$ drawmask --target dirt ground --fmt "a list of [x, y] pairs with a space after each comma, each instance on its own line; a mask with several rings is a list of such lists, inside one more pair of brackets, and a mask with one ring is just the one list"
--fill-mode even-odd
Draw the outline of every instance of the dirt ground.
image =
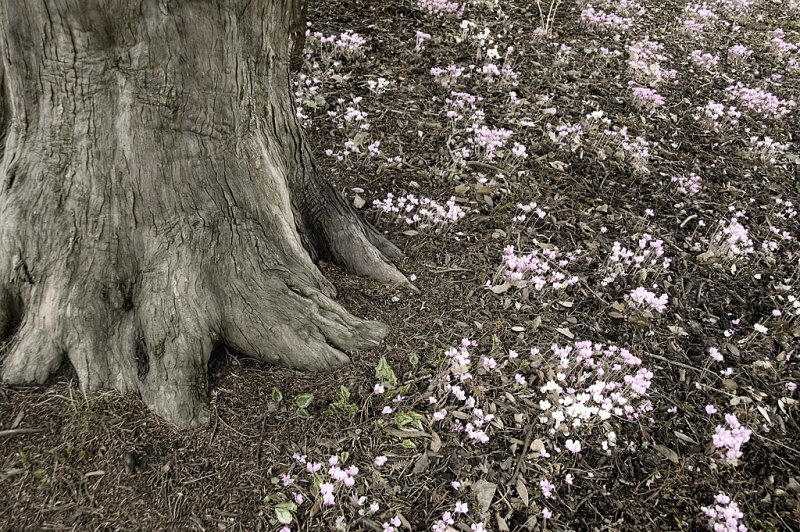
[[[765, 119], [726, 89], [737, 84], [766, 89], [787, 102], [800, 96], [800, 71], [792, 67], [797, 49], [778, 54], [770, 34], [780, 26], [786, 43], [800, 43], [800, 14], [788, 2], [756, 1], [744, 15], [730, 14], [714, 2], [719, 17], [702, 37], [679, 30], [686, 3], [642, 1], [641, 12], [624, 1], [595, 4], [631, 17], [630, 29], [600, 31], [579, 20], [586, 5], [566, 0], [558, 9], [550, 36], [538, 36], [539, 11], [529, 0], [469, 1], [461, 17], [439, 19], [418, 8], [416, 0], [311, 1], [310, 30], [328, 35], [350, 30], [364, 38], [363, 55], [337, 57], [310, 36], [304, 73], [319, 90], [299, 97], [318, 163], [352, 203], [407, 254], [401, 270], [415, 276], [419, 294], [350, 276], [326, 264], [322, 269], [339, 290], [338, 300], [355, 315], [388, 323], [391, 333], [375, 351], [352, 353], [352, 364], [328, 375], [313, 375], [272, 367], [218, 347], [210, 363], [211, 426], [183, 433], [149, 413], [137, 397], [104, 392], [83, 396], [68, 366], [45, 387], [0, 387], [0, 530], [282, 530], [275, 508], [297, 488], [307, 499], [293, 510], [290, 530], [381, 530], [395, 516], [401, 530], [426, 531], [462, 500], [471, 508], [452, 527], [468, 531], [480, 521], [489, 530], [707, 530], [704, 511], [721, 491], [737, 502], [749, 530], [800, 531], [800, 413], [791, 384], [800, 380], [800, 322], [791, 297], [800, 297], [798, 222], [784, 202], [800, 203], [797, 107], [786, 102], [788, 116]], [[632, 419], [622, 416], [576, 428], [584, 449], [567, 452], [564, 433], [549, 431], [553, 420], [541, 421], [539, 389], [558, 372], [552, 357], [528, 362], [528, 351], [582, 340], [628, 348], [654, 376], [645, 398], [653, 406]], [[466, 409], [446, 400], [447, 350], [465, 337], [477, 343], [469, 351], [499, 362], [497, 369], [478, 357], [468, 391], [495, 419], [483, 426], [489, 441], [477, 444], [465, 436]], [[539, 289], [506, 279], [501, 257], [509, 244], [518, 251], [557, 250], [559, 268], [581, 280], [572, 287]], [[631, 98], [630, 44], [647, 36], [663, 44], [664, 67], [677, 75], [654, 85], [665, 101], [652, 112]], [[371, 203], [390, 194], [456, 201], [465, 216], [436, 230], [396, 222]], [[469, 132], [445, 114], [451, 90], [479, 95], [486, 125], [514, 132], [496, 158], [480, 157]], [[305, 481], [295, 452], [324, 463], [334, 454], [359, 467], [354, 488], [338, 488], [336, 505], [319, 504], [319, 482]], [[644, 262], [606, 283], [615, 241], [635, 252], [645, 233], [661, 241], [670, 268]], [[711, 438], [731, 413], [752, 432], [738, 460], [725, 460]], [[341, 117], [355, 96], [370, 125], [360, 151], [337, 160], [353, 130]], [[744, 111], [737, 123], [713, 128], [697, 114], [710, 99]], [[595, 141], [584, 117], [600, 109], [610, 121], [600, 129], [630, 131], [629, 144]], [[498, 46], [501, 66], [510, 45], [515, 80], [487, 81], [481, 69]], [[734, 215], [748, 230], [754, 251], [735, 254], [725, 247]], [[664, 311], [633, 305], [630, 294], [638, 286], [669, 297]], [[431, 67], [478, 65], [447, 88], [436, 82]], [[772, 161], [754, 148], [753, 135], [788, 145]], [[706, 70], [689, 58], [696, 48], [720, 57], [718, 66]], [[672, 176], [701, 176], [697, 193], [682, 193]], [[742, 67], [726, 51], [737, 43], [754, 52]], [[382, 355], [397, 375], [395, 386], [375, 373]], [[513, 221], [532, 200], [547, 216]], [[558, 125], [583, 124], [583, 138], [559, 134]], [[650, 144], [647, 158], [630, 155], [639, 135]], [[294, 400], [303, 394], [314, 394], [305, 417]], [[527, 158], [509, 155], [513, 140], [527, 147]], [[457, 417], [437, 423], [432, 415], [442, 407]], [[373, 392], [382, 380], [400, 401]], [[366, 144], [378, 140], [382, 156], [368, 157]], [[365, 512], [361, 497], [380, 506], [376, 513]], [[417, 31], [431, 35], [416, 52]], [[712, 361], [709, 349], [718, 348], [725, 362]], [[351, 395], [336, 408], [343, 386]], [[549, 497], [543, 480], [556, 486]], [[399, 411], [421, 416], [399, 419]]]

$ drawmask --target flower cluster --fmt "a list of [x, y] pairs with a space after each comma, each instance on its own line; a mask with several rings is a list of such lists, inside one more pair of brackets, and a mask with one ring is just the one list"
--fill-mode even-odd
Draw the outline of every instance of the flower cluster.
[[633, 308], [640, 308], [644, 306], [647, 306], [660, 313], [663, 313], [668, 302], [668, 295], [665, 293], [660, 296], [656, 296], [653, 292], [647, 290], [643, 287], [638, 287], [630, 292], [627, 297], [629, 305]]
[[694, 115], [694, 119], [701, 123], [705, 128], [717, 130], [727, 125], [735, 126], [743, 114], [735, 107], [731, 105], [727, 106], [724, 104], [709, 100], [705, 106], [696, 108], [697, 111]]
[[584, 134], [582, 125], [577, 123], [573, 124], [560, 124], [554, 128], [551, 123], [546, 124], [548, 138], [560, 148], [566, 148], [573, 152], [581, 147]]
[[580, 14], [580, 20], [582, 25], [590, 31], [601, 32], [618, 32], [623, 33], [630, 29], [633, 24], [632, 18], [621, 16], [612, 12], [607, 12], [602, 9], [597, 9], [591, 4], [587, 4]]
[[425, 49], [425, 42], [431, 38], [431, 35], [427, 33], [417, 30], [415, 36], [415, 40], [416, 38], [414, 52], [418, 53]]
[[626, 125], [621, 128], [606, 129], [603, 133], [609, 141], [615, 143], [621, 151], [624, 160], [629, 163], [635, 172], [648, 173], [647, 165], [650, 155], [651, 143], [640, 136], [632, 137], [629, 133]]
[[634, 41], [625, 48], [628, 54], [628, 74], [637, 82], [650, 85], [655, 85], [667, 80], [674, 80], [678, 72], [673, 69], [669, 70], [663, 68], [663, 63], [668, 59], [662, 52], [664, 47], [662, 43], [645, 38], [639, 41]]
[[[431, 528], [432, 532], [446, 532], [455, 529], [451, 526], [455, 524], [455, 519], [457, 519], [459, 515], [467, 515], [469, 512], [468, 504], [460, 501], [456, 501], [453, 511], [446, 511], [442, 513], [441, 517]], [[470, 528], [471, 532], [487, 532], [485, 525], [481, 522], [471, 524]]]
[[[581, 250], [565, 254], [560, 253], [559, 248], [535, 250], [527, 254], [518, 254], [512, 244], [504, 249], [502, 260], [503, 274], [518, 287], [531, 286], [538, 292], [550, 287], [554, 291], [559, 291], [579, 283], [579, 278], [575, 275], [568, 275], [564, 270], [580, 255]], [[534, 245], [539, 243], [534, 239]]]
[[741, 447], [749, 441], [752, 431], [741, 425], [737, 418], [734, 414], [726, 414], [725, 419], [727, 426], [718, 425], [712, 438], [713, 445], [718, 451], [719, 455], [729, 462], [735, 464], [737, 459], [742, 456]]
[[381, 212], [395, 215], [395, 222], [423, 229], [431, 227], [437, 232], [441, 230], [443, 226], [456, 221], [464, 217], [465, 213], [455, 202], [455, 197], [451, 197], [443, 206], [430, 198], [423, 197], [419, 198], [412, 193], [395, 198], [393, 194], [389, 193], [384, 201], [375, 199], [373, 203]]
[[417, 7], [430, 15], [440, 18], [461, 18], [466, 4], [445, 0], [417, 0]]
[[671, 264], [672, 260], [665, 256], [663, 240], [656, 238], [645, 232], [638, 240], [637, 245], [632, 251], [617, 241], [613, 243], [610, 255], [601, 271], [604, 277], [601, 282], [601, 286], [605, 287], [611, 284], [620, 276], [631, 276], [636, 274], [640, 271], [646, 269], [651, 277], [657, 278], [659, 274], [667, 271]]
[[704, 32], [708, 26], [713, 26], [715, 22], [720, 18], [705, 2], [703, 3], [689, 3], [684, 8], [683, 14], [678, 19], [679, 24], [684, 32], [697, 37], [702, 37]]
[[466, 92], [451, 91], [450, 96], [445, 99], [445, 108], [446, 116], [454, 122], [462, 120], [466, 117], [464, 113], [470, 113], [469, 120], [475, 122], [482, 119], [481, 113], [475, 114], [478, 110], [476, 103], [483, 101], [482, 97], [475, 96]]
[[739, 100], [745, 107], [754, 113], [766, 119], [778, 119], [790, 114], [790, 107], [795, 102], [788, 102], [763, 89], [746, 87], [740, 82], [733, 86], [726, 87], [726, 91], [730, 98]]
[[[485, 426], [491, 423], [495, 416], [486, 412], [478, 406], [477, 399], [473, 396], [468, 394], [464, 384], [473, 379], [470, 369], [472, 364], [469, 348], [478, 346], [475, 342], [465, 338], [458, 347], [448, 349], [445, 354], [449, 359], [449, 366], [441, 379], [442, 389], [445, 395], [442, 399], [432, 401], [437, 408], [449, 405], [455, 410], [459, 412], [458, 416], [448, 414], [447, 409], [442, 408], [433, 414], [434, 421], [439, 422], [446, 421], [452, 425], [452, 429], [457, 433], [465, 434], [468, 441], [475, 443], [487, 443], [490, 438], [485, 430]], [[496, 361], [489, 357], [483, 357], [482, 364], [486, 371], [493, 371], [496, 367]], [[462, 419], [468, 422], [462, 423]]]
[[632, 88], [633, 102], [635, 106], [648, 112], [652, 115], [658, 107], [664, 105], [664, 98], [654, 90], [646, 87], [640, 87], [634, 86], [634, 82], [630, 80], [629, 84]]
[[306, 34], [308, 44], [313, 46], [318, 45], [321, 49], [322, 58], [328, 60], [338, 57], [354, 58], [363, 57], [366, 40], [357, 33], [348, 30], [337, 35], [332, 35], [326, 36], [320, 32], [312, 32], [307, 29]]
[[782, 57], [797, 51], [799, 47], [798, 44], [789, 42], [784, 39], [785, 35], [783, 29], [778, 28], [769, 33], [771, 37], [770, 44], [775, 53]]
[[736, 502], [732, 501], [730, 497], [724, 493], [720, 493], [715, 496], [715, 506], [711, 507], [701, 507], [702, 512], [708, 517], [708, 526], [715, 532], [747, 532], [748, 528], [739, 522], [744, 518], [744, 514], [740, 510]]
[[673, 176], [670, 181], [677, 184], [677, 189], [681, 194], [688, 195], [694, 195], [698, 194], [701, 188], [700, 181], [701, 183], [701, 178], [694, 173], [689, 173], [689, 176]]
[[693, 50], [688, 59], [696, 66], [706, 70], [710, 71], [717, 67], [719, 61], [719, 57], [710, 53], [705, 53], [701, 50]]
[[748, 49], [744, 46], [740, 44], [736, 44], [728, 48], [727, 55], [728, 60], [729, 64], [735, 66], [739, 66], [743, 65], [752, 54], [752, 51]]
[[485, 160], [489, 161], [493, 161], [498, 154], [498, 150], [501, 150], [506, 144], [513, 132], [504, 128], [490, 128], [484, 125], [468, 127], [467, 130], [472, 133], [472, 137], [468, 141], [473, 147], [474, 151], [478, 154], [482, 155]]
[[767, 164], [774, 164], [778, 162], [779, 157], [786, 153], [790, 146], [788, 143], [781, 143], [768, 136], [760, 137], [754, 136], [749, 138], [749, 149], [758, 159]]
[[551, 345], [552, 358], [547, 366], [556, 368], [554, 377], [538, 389], [543, 398], [539, 400], [540, 415], [538, 421], [549, 428], [550, 434], [587, 434], [599, 423], [615, 416], [630, 420], [638, 418], [642, 414], [653, 410], [648, 395], [652, 383], [653, 373], [641, 365], [643, 361], [624, 348], [587, 341], [579, 341], [571, 345], [560, 346], [556, 344]]
[[435, 67], [431, 68], [430, 72], [439, 84], [446, 88], [448, 88], [455, 84], [458, 79], [462, 77], [469, 78], [471, 73], [467, 72], [466, 74], [464, 68], [452, 64], [444, 68]]
[[[723, 256], [728, 256], [729, 258], [742, 257], [746, 256], [754, 252], [753, 243], [749, 236], [749, 231], [739, 221], [739, 216], [735, 216], [726, 224], [720, 221], [720, 229], [712, 240], [719, 248], [719, 253], [714, 253]], [[744, 213], [736, 213], [741, 216]]]

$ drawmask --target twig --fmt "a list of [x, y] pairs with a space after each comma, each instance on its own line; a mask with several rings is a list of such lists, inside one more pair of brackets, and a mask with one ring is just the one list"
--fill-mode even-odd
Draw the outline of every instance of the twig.
[[384, 529], [376, 522], [368, 518], [362, 517], [356, 522], [367, 528], [378, 532], [382, 532]]
[[479, 161], [466, 161], [465, 164], [470, 167], [481, 168], [487, 170], [492, 170], [505, 175], [510, 175], [512, 172], [506, 169], [487, 163]]
[[533, 431], [533, 423], [529, 423], [526, 427], [525, 432], [525, 438], [523, 447], [519, 458], [516, 463], [515, 468], [510, 478], [506, 483], [507, 486], [511, 486], [515, 483], [516, 479], [520, 472], [522, 464], [525, 458], [526, 454], [531, 442]]
[[26, 434], [32, 434], [42, 432], [46, 430], [45, 428], [19, 428], [17, 429], [12, 429], [4, 430], [0, 431], [0, 437], [9, 437]]
[[698, 372], [702, 372], [702, 370], [693, 366], [692, 366], [675, 361], [671, 360], [659, 355], [649, 353], [645, 353], [645, 355], [670, 364], [687, 369]]

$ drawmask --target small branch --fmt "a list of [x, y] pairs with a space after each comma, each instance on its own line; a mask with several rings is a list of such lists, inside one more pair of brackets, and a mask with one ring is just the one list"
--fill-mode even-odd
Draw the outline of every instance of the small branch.
[[532, 439], [533, 430], [533, 423], [529, 423], [526, 427], [524, 444], [512, 475], [506, 483], [507, 486], [512, 486], [515, 482], [520, 472], [522, 464], [525, 458]]
[[5, 437], [11, 437], [19, 435], [40, 433], [45, 431], [45, 428], [19, 428], [17, 429], [12, 429], [4, 430], [0, 431], [0, 438]]
[[477, 168], [481, 168], [487, 170], [492, 170], [505, 175], [511, 175], [512, 172], [508, 170], [491, 164], [478, 161], [466, 161], [465, 164], [470, 167]]

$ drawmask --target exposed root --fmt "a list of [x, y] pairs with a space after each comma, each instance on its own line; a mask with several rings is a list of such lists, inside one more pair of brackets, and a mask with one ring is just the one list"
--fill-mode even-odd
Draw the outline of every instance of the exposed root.
[[54, 339], [52, 321], [33, 313], [29, 313], [16, 335], [4, 361], [0, 375], [4, 382], [11, 384], [43, 384], [51, 374], [58, 370], [63, 361], [65, 352], [62, 346], [58, 345]]
[[386, 326], [378, 322], [362, 320], [348, 313], [343, 307], [313, 288], [295, 285], [291, 286], [276, 277], [271, 277], [264, 281], [234, 281], [229, 298], [224, 310], [223, 333], [224, 339], [236, 349], [244, 353], [268, 362], [295, 369], [317, 371], [330, 371], [350, 361], [343, 351], [368, 348], [377, 345], [387, 332]]

